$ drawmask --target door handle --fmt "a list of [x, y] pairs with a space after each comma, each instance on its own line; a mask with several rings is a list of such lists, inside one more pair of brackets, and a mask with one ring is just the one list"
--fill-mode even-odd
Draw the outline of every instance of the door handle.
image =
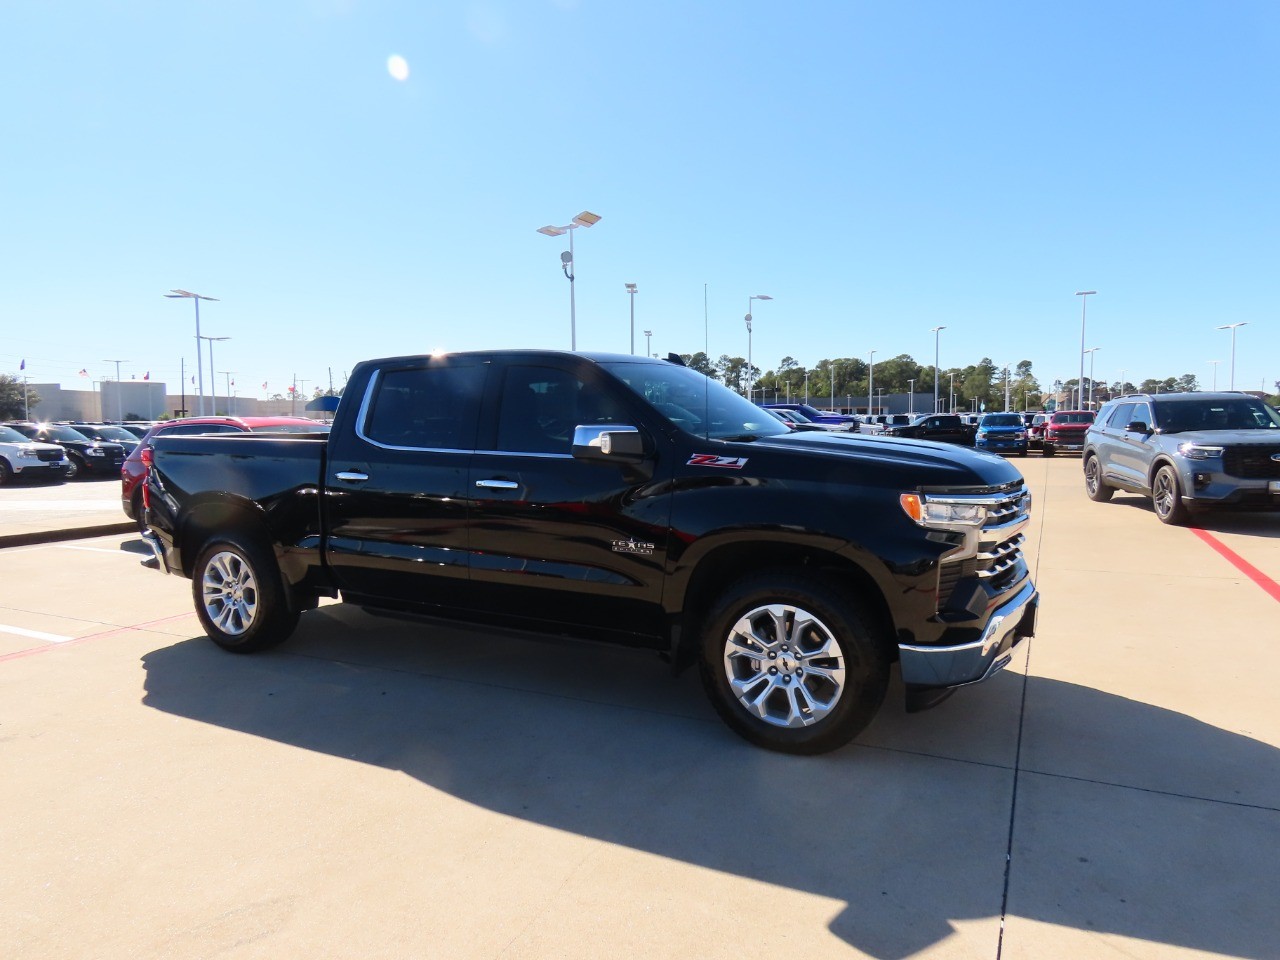
[[489, 479], [476, 481], [476, 487], [489, 489], [510, 490], [514, 490], [519, 488], [519, 484], [512, 481], [497, 479]]
[[365, 473], [352, 471], [340, 471], [335, 474], [337, 479], [346, 482], [363, 482], [368, 480], [369, 476]]

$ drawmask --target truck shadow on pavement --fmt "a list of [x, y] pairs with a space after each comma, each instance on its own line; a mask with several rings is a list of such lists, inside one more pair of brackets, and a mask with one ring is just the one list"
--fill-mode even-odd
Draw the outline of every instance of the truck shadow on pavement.
[[[1280, 538], [1280, 512], [1216, 510], [1205, 510], [1193, 513], [1187, 526], [1214, 532], [1228, 533], [1254, 537], [1275, 539]], [[1153, 523], [1159, 524], [1150, 499], [1133, 495], [1117, 494], [1111, 503], [1104, 505], [1108, 508], [1125, 507], [1149, 514]]]
[[[956, 934], [956, 922], [1000, 918], [1014, 784], [1014, 753], [1025, 678], [1008, 673], [920, 715], [905, 715], [898, 686], [864, 739], [830, 755], [808, 758], [782, 756], [748, 746], [723, 727], [705, 702], [694, 670], [673, 681], [657, 657], [634, 651], [504, 637], [485, 631], [374, 620], [358, 611], [332, 605], [306, 615], [293, 639], [274, 652], [245, 657], [225, 654], [202, 636], [145, 654], [145, 705], [167, 713], [344, 759], [400, 771], [458, 799], [498, 813], [666, 858], [832, 899], [843, 904], [828, 929], [847, 943], [881, 960], [907, 958]], [[1052, 925], [1247, 958], [1274, 957], [1279, 929], [1274, 910], [1280, 830], [1280, 750], [1178, 713], [1069, 683], [1033, 677], [1025, 681], [1026, 721], [1010, 884], [1009, 915]], [[965, 743], [1002, 734], [995, 763], [963, 756]], [[732, 908], [771, 916], [770, 924], [787, 923], [765, 903]], [[642, 905], [653, 892], [638, 889], [634, 901]]]

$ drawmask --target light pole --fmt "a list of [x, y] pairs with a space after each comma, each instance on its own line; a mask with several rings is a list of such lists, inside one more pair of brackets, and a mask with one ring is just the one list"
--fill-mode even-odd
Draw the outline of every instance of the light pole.
[[934, 387], [934, 413], [939, 413], [939, 351], [940, 331], [947, 328], [944, 326], [939, 326], [931, 329], [935, 334], [935, 364]]
[[644, 330], [643, 333], [646, 339], [646, 357], [651, 356], [651, 342], [652, 330]]
[[1101, 348], [1099, 346], [1083, 351], [1090, 355], [1090, 381], [1088, 395], [1088, 407], [1081, 408], [1093, 410], [1094, 392], [1094, 361], [1096, 352]]
[[954, 379], [955, 381], [955, 374], [953, 370], [950, 375], [949, 407], [948, 410], [949, 413], [954, 413], [956, 401]]
[[218, 337], [207, 336], [199, 338], [209, 341], [209, 345], [211, 378], [211, 401], [209, 415], [216, 415], [216, 386], [215, 371], [213, 351], [213, 343], [216, 341], [222, 341], [229, 340], [231, 337]]
[[230, 378], [237, 371], [219, 371], [225, 375], [226, 381], [227, 416], [235, 416], [234, 404], [232, 402], [232, 394], [231, 390], [232, 382]]
[[1119, 392], [1122, 396], [1128, 392], [1126, 387], [1125, 376], [1126, 370], [1121, 367], [1120, 372]]
[[576, 351], [576, 306], [574, 288], [574, 254], [573, 231], [580, 227], [590, 228], [602, 218], [588, 211], [583, 211], [568, 224], [563, 226], [544, 226], [536, 231], [541, 234], [556, 237], [568, 233], [570, 238], [570, 250], [561, 254], [562, 269], [570, 283], [571, 303], [571, 350]]
[[914, 378], [908, 378], [909, 388], [909, 406], [908, 415], [913, 417], [914, 411], [914, 384], [917, 380]]
[[1085, 325], [1087, 298], [1090, 295], [1096, 295], [1096, 291], [1078, 291], [1075, 295], [1082, 297], [1082, 313], [1081, 344], [1080, 365], [1077, 395], [1078, 399], [1077, 409], [1084, 409], [1083, 384], [1085, 341]]
[[807, 405], [809, 402], [809, 371], [806, 367], [804, 386], [805, 388], [804, 401]]
[[1218, 360], [1211, 360], [1207, 362], [1213, 367], [1213, 391], [1217, 391], [1217, 365], [1222, 361]]
[[195, 305], [195, 316], [197, 347], [198, 384], [199, 410], [200, 415], [204, 415], [203, 382], [202, 367], [200, 347], [200, 329], [199, 306], [200, 300], [212, 301], [217, 302], [219, 298], [213, 298], [179, 289], [172, 289], [171, 293], [163, 295], [168, 298], [188, 298], [193, 300]]
[[747, 396], [749, 400], [753, 398], [753, 371], [752, 348], [752, 302], [756, 300], [767, 301], [773, 299], [770, 295], [755, 295], [749, 296], [748, 305], [748, 310], [744, 318], [748, 334], [748, 366], [747, 370], [748, 392]]
[[131, 362], [127, 360], [102, 360], [101, 362], [115, 363], [117, 368], [117, 375], [116, 379], [117, 387], [116, 389], [117, 393], [118, 420], [123, 421], [122, 408], [121, 385], [120, 376], [120, 365], [124, 362]]
[[1231, 333], [1231, 351], [1230, 384], [1229, 389], [1234, 391], [1235, 357], [1236, 329], [1247, 324], [1247, 322], [1239, 322], [1220, 326], [1215, 329], [1222, 330], [1230, 329]]
[[874, 368], [874, 356], [877, 351], [872, 349], [869, 356], [869, 370], [868, 393], [868, 415], [871, 416], [874, 410], [873, 402], [875, 397], [873, 388]]
[[638, 288], [636, 283], [625, 283], [624, 285], [629, 294], [630, 300], [630, 352], [634, 356], [634, 336], [635, 332], [634, 327], [634, 298]]

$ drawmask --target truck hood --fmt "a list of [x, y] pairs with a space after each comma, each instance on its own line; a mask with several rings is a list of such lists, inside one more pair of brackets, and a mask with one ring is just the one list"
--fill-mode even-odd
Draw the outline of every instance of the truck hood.
[[818, 455], [882, 466], [893, 473], [909, 473], [920, 487], [986, 486], [997, 487], [1022, 480], [1021, 473], [1004, 458], [952, 444], [898, 437], [849, 433], [799, 432], [759, 440], [744, 445], [744, 451], [767, 449], [803, 455]]

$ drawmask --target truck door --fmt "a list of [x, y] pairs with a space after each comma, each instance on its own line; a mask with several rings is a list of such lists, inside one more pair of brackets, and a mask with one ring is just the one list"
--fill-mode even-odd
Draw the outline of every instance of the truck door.
[[370, 379], [352, 427], [332, 436], [326, 478], [326, 555], [345, 598], [358, 603], [363, 596], [391, 606], [424, 607], [461, 604], [465, 599], [468, 582], [468, 472], [475, 445], [479, 408], [489, 364], [477, 358], [414, 358], [376, 371]]
[[511, 365], [493, 372], [489, 410], [495, 410], [493, 432], [482, 436], [469, 473], [472, 595], [484, 611], [509, 615], [515, 624], [560, 625], [614, 633], [614, 639], [641, 644], [661, 631], [660, 606], [668, 541], [670, 492], [632, 467], [578, 461], [571, 454], [575, 426], [605, 423], [639, 426], [635, 398], [591, 365], [549, 360]]

